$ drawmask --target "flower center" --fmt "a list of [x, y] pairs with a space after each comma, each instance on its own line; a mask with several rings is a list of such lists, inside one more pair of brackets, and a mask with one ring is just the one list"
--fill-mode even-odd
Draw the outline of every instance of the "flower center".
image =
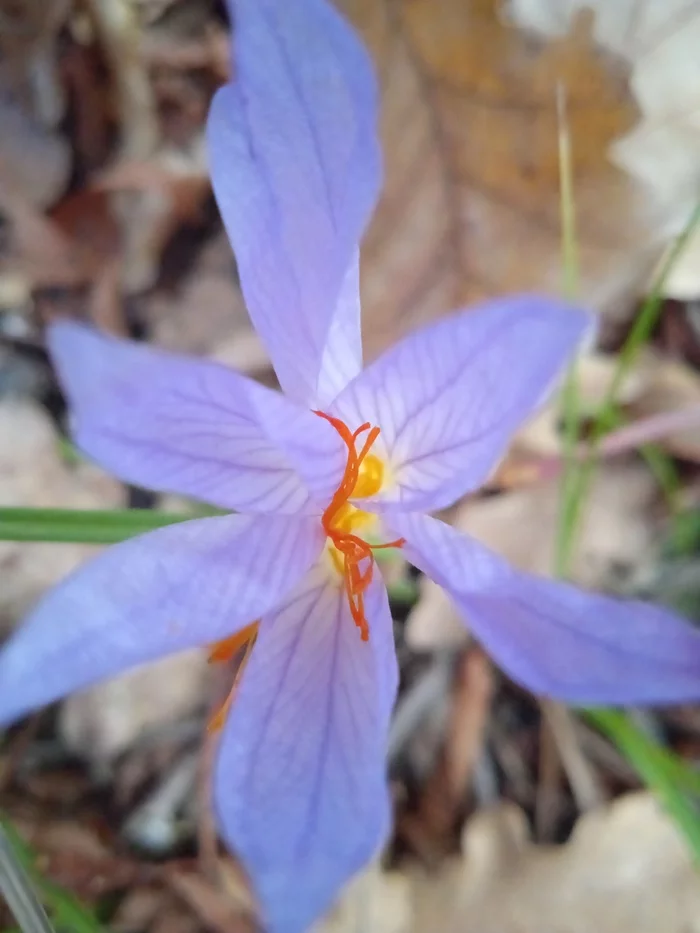
[[[369, 640], [369, 628], [364, 609], [364, 594], [372, 580], [375, 560], [373, 550], [392, 547], [402, 547], [404, 538], [384, 544], [370, 544], [354, 532], [374, 519], [371, 514], [356, 508], [348, 502], [350, 498], [364, 498], [376, 494], [381, 488], [384, 476], [384, 466], [380, 458], [369, 453], [381, 430], [365, 422], [353, 433], [343, 421], [318, 410], [317, 415], [328, 421], [336, 430], [347, 447], [348, 454], [344, 474], [335, 493], [321, 518], [323, 528], [331, 544], [331, 558], [342, 577], [352, 617], [364, 641]], [[360, 437], [368, 431], [359, 452], [357, 448]]]

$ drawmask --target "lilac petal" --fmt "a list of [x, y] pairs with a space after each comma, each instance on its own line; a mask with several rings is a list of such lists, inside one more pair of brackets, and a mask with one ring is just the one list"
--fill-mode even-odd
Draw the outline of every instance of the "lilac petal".
[[586, 592], [566, 583], [540, 578], [518, 571], [482, 545], [432, 517], [409, 513], [390, 517], [391, 532], [406, 537], [405, 557], [446, 589], [467, 620], [472, 632], [512, 678], [536, 693], [547, 695], [578, 705], [615, 704], [658, 704], [694, 701], [700, 698], [700, 631], [670, 611], [656, 605]]
[[174, 652], [220, 640], [279, 605], [316, 560], [324, 541], [317, 518], [230, 515], [187, 522], [162, 528], [105, 550], [48, 593], [0, 652], [0, 722], [12, 721], [26, 712], [124, 670]]
[[347, 448], [337, 432], [325, 418], [319, 417], [316, 413], [295, 404], [279, 392], [272, 392], [256, 384], [254, 395], [257, 406], [257, 412], [262, 428], [284, 454], [285, 458], [299, 476], [312, 497], [304, 511], [320, 511], [327, 505], [338, 486], [344, 473], [347, 462]]
[[284, 608], [263, 618], [257, 641], [225, 727], [215, 774], [215, 801], [225, 840], [241, 857], [251, 877], [261, 907], [265, 933], [300, 933], [331, 904], [344, 882], [370, 859], [382, 842], [388, 829], [389, 809], [385, 770], [388, 725], [397, 687], [397, 668], [386, 589], [376, 577], [366, 595], [366, 612], [370, 627], [369, 642], [362, 642], [337, 579], [329, 580], [328, 568], [319, 564], [298, 587]]
[[126, 481], [207, 501], [221, 507], [250, 512], [291, 513], [318, 510], [309, 500], [308, 483], [301, 477], [305, 472], [324, 492], [342, 470], [343, 447], [332, 428], [308, 410], [301, 409], [282, 396], [221, 365], [175, 355], [131, 342], [111, 338], [81, 324], [63, 322], [50, 327], [48, 335], [49, 348], [71, 407], [75, 442], [86, 454]]
[[443, 508], [483, 483], [504, 452], [514, 431], [538, 406], [591, 325], [590, 317], [580, 310], [538, 296], [515, 296], [468, 309], [414, 332], [383, 355], [344, 390], [330, 409], [353, 429], [368, 420], [382, 429], [376, 450], [388, 456], [393, 484], [381, 494], [381, 507], [425, 511]]
[[359, 249], [344, 278], [327, 338], [321, 362], [315, 400], [320, 408], [325, 408], [362, 370], [363, 358], [360, 319], [361, 307], [360, 300]]
[[[369, 56], [349, 25], [326, 0], [231, 0], [229, 7], [234, 25], [234, 83], [219, 90], [213, 102], [207, 127], [213, 188], [237, 259], [242, 288], [253, 323], [266, 344], [283, 389], [293, 397], [313, 407], [326, 402], [318, 393], [327, 391], [325, 368], [336, 358], [340, 333], [351, 335], [343, 354], [342, 370], [353, 375], [360, 370], [359, 305], [354, 268], [357, 247], [377, 197], [380, 181], [380, 152], [377, 136], [377, 92]], [[334, 349], [326, 355], [328, 339]]]

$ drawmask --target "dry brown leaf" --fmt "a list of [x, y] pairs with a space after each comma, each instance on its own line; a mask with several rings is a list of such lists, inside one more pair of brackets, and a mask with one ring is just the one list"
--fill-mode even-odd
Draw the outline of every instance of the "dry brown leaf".
[[169, 897], [155, 887], [139, 886], [128, 891], [120, 903], [115, 914], [110, 920], [110, 929], [116, 933], [136, 933], [150, 928], [152, 922], [157, 915], [163, 913]]
[[[632, 463], [602, 463], [596, 474], [584, 512], [571, 567], [571, 578], [579, 584], [592, 589], [620, 589], [645, 580], [650, 572], [655, 550], [652, 508], [657, 496], [656, 483], [643, 465]], [[513, 489], [492, 497], [465, 500], [450, 512], [450, 522], [503, 556], [520, 569], [545, 576], [551, 575], [554, 559], [559, 498], [557, 483]], [[425, 607], [419, 602], [407, 619], [406, 636], [411, 646], [425, 648], [454, 643], [465, 638], [464, 629], [451, 602], [426, 584], [423, 593], [430, 593], [430, 602]]]
[[411, 847], [428, 857], [429, 861], [439, 862], [446, 853], [453, 851], [456, 830], [461, 823], [472, 782], [475, 767], [484, 750], [484, 738], [491, 712], [491, 701], [494, 689], [494, 677], [490, 661], [480, 648], [473, 646], [458, 659], [447, 708], [444, 740], [436, 766], [424, 784], [416, 813], [402, 813], [396, 826], [399, 837], [405, 834], [410, 840]]
[[70, 253], [63, 258], [65, 268], [59, 268], [60, 256], [46, 269], [46, 258], [44, 249], [37, 249], [33, 243], [28, 244], [28, 254], [36, 285], [69, 284], [85, 284], [98, 278], [104, 269], [119, 257], [119, 229], [110, 207], [109, 200], [105, 193], [99, 190], [86, 189], [77, 192], [64, 199], [52, 210], [48, 221], [62, 236]]
[[37, 820], [34, 812], [30, 820], [16, 817], [12, 820], [22, 835], [37, 853], [37, 869], [51, 881], [71, 891], [84, 900], [91, 902], [109, 893], [134, 884], [142, 870], [139, 862], [127, 856], [114, 854], [99, 838], [97, 831], [73, 820], [63, 819]]
[[[700, 930], [700, 882], [690, 854], [678, 831], [650, 794], [631, 794], [580, 819], [570, 840], [565, 846], [538, 846], [530, 843], [524, 813], [508, 803], [490, 812], [484, 810], [469, 821], [463, 835], [464, 861], [460, 877], [452, 877], [457, 903], [445, 931], [470, 930], [480, 933], [605, 933], [693, 933]], [[432, 925], [421, 927], [417, 922], [416, 929], [440, 929]]]
[[605, 311], [627, 303], [625, 297], [647, 279], [649, 257], [660, 249], [657, 213], [644, 188], [609, 160], [609, 146], [631, 128], [638, 117], [622, 62], [600, 54], [590, 34], [590, 22], [580, 17], [570, 35], [541, 42], [504, 21], [500, 0], [343, 0], [341, 4], [359, 26], [375, 56], [381, 80], [387, 181], [380, 206], [364, 247], [364, 281], [368, 348], [371, 355], [412, 326], [460, 304], [486, 296], [524, 289], [560, 290], [561, 272], [557, 138], [555, 91], [559, 82], [566, 87], [574, 158], [582, 270], [582, 298]]
[[464, 801], [474, 767], [482, 749], [484, 734], [489, 717], [494, 686], [491, 663], [481, 650], [474, 648], [465, 655], [458, 668], [456, 684], [448, 726], [446, 759], [449, 790], [455, 806]]
[[[19, 275], [31, 288], [49, 285], [70, 285], [82, 284], [88, 276], [86, 260], [91, 254], [91, 249], [83, 250], [82, 244], [74, 242], [54, 219], [44, 216], [13, 182], [11, 176], [7, 182], [0, 176], [0, 213], [10, 222], [11, 234], [9, 265], [12, 274]], [[72, 198], [65, 203], [71, 204]]]
[[[171, 290], [159, 289], [147, 304], [148, 321], [153, 333], [154, 342], [175, 351], [212, 354], [216, 349], [220, 362], [234, 363], [239, 358], [237, 341], [240, 336], [249, 344], [252, 327], [239, 289], [236, 284], [233, 254], [223, 231], [201, 250], [195, 268], [175, 294]], [[263, 364], [264, 356], [257, 352], [256, 363]]]
[[253, 928], [248, 918], [241, 913], [240, 906], [198, 874], [174, 869], [164, 872], [164, 877], [169, 886], [186, 902], [204, 924], [215, 933], [253, 933]]
[[[122, 505], [122, 490], [119, 484], [86, 463], [71, 468], [60, 458], [57, 435], [47, 414], [32, 402], [13, 399], [0, 400], [0, 504], [15, 506], [80, 508], [107, 508]], [[27, 610], [46, 590], [96, 552], [95, 548], [86, 545], [0, 542], [0, 571], [3, 581], [0, 591], [0, 632], [18, 622]]]

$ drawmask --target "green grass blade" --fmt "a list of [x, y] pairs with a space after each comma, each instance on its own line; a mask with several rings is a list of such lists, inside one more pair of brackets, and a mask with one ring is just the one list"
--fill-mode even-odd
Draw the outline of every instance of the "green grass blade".
[[74, 896], [59, 886], [47, 880], [35, 869], [36, 856], [5, 817], [0, 817], [0, 881], [4, 881], [6, 877], [11, 876], [15, 891], [11, 895], [15, 900], [7, 896], [4, 885], [0, 885], [21, 928], [24, 933], [97, 933], [104, 933], [104, 929], [90, 911], [78, 902]]
[[25, 933], [55, 933], [27, 871], [21, 860], [15, 856], [14, 849], [8, 836], [0, 824], [0, 891], [8, 905], [13, 916]]
[[[579, 469], [576, 454], [580, 432], [580, 422], [576, 364], [574, 359], [567, 372], [562, 394], [563, 426], [563, 454], [564, 466], [560, 482], [560, 519], [557, 529], [557, 540], [555, 550], [555, 574], [564, 576], [568, 555], [568, 543], [572, 538], [569, 515]], [[566, 96], [564, 86], [560, 83], [557, 88], [558, 144], [560, 188], [560, 218], [562, 238], [563, 291], [566, 298], [574, 301], [579, 289], [579, 269], [576, 233], [575, 201], [573, 193], [573, 175], [571, 145], [566, 110]]]
[[89, 544], [112, 544], [163, 526], [191, 519], [192, 515], [145, 509], [97, 510], [43, 509], [0, 507], [0, 540], [31, 542], [82, 543]]
[[700, 775], [687, 766], [683, 761], [661, 746], [634, 725], [623, 711], [609, 709], [586, 710], [585, 717], [611, 739], [646, 783], [656, 794], [686, 839], [695, 860], [700, 864], [700, 820], [697, 807], [686, 795], [692, 795], [700, 798]]

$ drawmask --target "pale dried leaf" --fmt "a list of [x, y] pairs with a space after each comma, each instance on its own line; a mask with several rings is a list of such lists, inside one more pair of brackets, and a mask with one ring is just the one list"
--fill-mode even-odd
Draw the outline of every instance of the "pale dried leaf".
[[621, 798], [611, 805], [592, 812], [579, 820], [571, 839], [565, 846], [537, 846], [528, 841], [525, 816], [511, 804], [477, 814], [466, 826], [463, 837], [464, 864], [461, 880], [453, 878], [457, 903], [448, 931], [468, 929], [484, 933], [518, 933], [526, 929], [543, 933], [591, 933], [693, 933], [700, 930], [700, 885], [689, 851], [669, 818], [663, 813], [655, 799], [647, 793], [635, 793]]
[[[656, 551], [652, 510], [657, 494], [655, 482], [643, 465], [631, 463], [603, 463], [597, 471], [583, 515], [571, 569], [571, 578], [580, 585], [594, 589], [624, 590], [649, 579]], [[520, 569], [545, 576], [551, 576], [554, 559], [559, 506], [559, 490], [556, 482], [511, 490], [495, 496], [464, 501], [450, 512], [449, 519], [457, 528], [472, 536], [503, 556]], [[429, 607], [416, 606], [407, 620], [406, 637], [410, 644], [426, 648], [444, 644], [447, 635], [459, 633], [464, 627], [451, 603], [426, 585], [425, 591], [430, 597]]]
[[[544, 457], [558, 456], [562, 450], [561, 419], [561, 399], [559, 393], [552, 393], [547, 403], [519, 429], [513, 439], [512, 454], [524, 453]], [[618, 361], [615, 356], [592, 352], [581, 357], [576, 366], [577, 392], [577, 403], [581, 416], [593, 416], [605, 399], [615, 377]], [[621, 406], [630, 406], [651, 390], [657, 370], [664, 362], [657, 354], [647, 350], [640, 355], [622, 381], [616, 396]], [[509, 464], [508, 459], [500, 466], [501, 471], [508, 469]]]
[[251, 328], [247, 330], [242, 327], [236, 331], [235, 335], [223, 341], [216, 346], [212, 359], [250, 375], [258, 375], [271, 370], [271, 362], [268, 352], [257, 333]]
[[664, 284], [664, 296], [682, 301], [697, 301], [700, 297], [700, 230], [696, 230], [687, 242], [682, 252], [673, 265], [671, 271]]
[[[697, 408], [700, 404], [700, 375], [685, 363], [665, 357], [654, 367], [646, 389], [630, 408], [630, 412], [640, 418], [665, 413], [674, 413]], [[688, 427], [687, 429], [673, 432], [666, 435], [661, 442], [663, 447], [674, 456], [700, 463], [700, 427]]]
[[409, 933], [412, 929], [412, 910], [410, 900], [411, 891], [408, 879], [398, 872], [383, 872], [377, 864], [373, 864], [349, 884], [343, 892], [335, 909], [322, 921], [315, 925], [309, 933]]
[[447, 648], [463, 644], [468, 639], [468, 634], [449, 597], [443, 588], [424, 575], [420, 580], [418, 600], [408, 616], [405, 631], [408, 644], [417, 651]]
[[[584, 512], [577, 547], [572, 560], [571, 577], [580, 585], [593, 589], [608, 589], [640, 582], [645, 579], [656, 550], [652, 509], [657, 497], [655, 480], [643, 465], [632, 463], [603, 464], [597, 472]], [[464, 503], [459, 507], [455, 521], [458, 527], [503, 555], [519, 569], [547, 576], [554, 564], [554, 550], [560, 494], [556, 483]]]
[[108, 764], [147, 733], [156, 733], [160, 727], [186, 719], [204, 705], [208, 670], [206, 657], [201, 651], [189, 651], [129, 672], [117, 678], [103, 682], [86, 691], [71, 695], [63, 702], [59, 722], [61, 736], [71, 751], [98, 768]]
[[[122, 491], [120, 485], [90, 465], [69, 466], [60, 458], [57, 435], [47, 414], [37, 405], [29, 401], [8, 398], [0, 401], [0, 503], [9, 506], [96, 508], [116, 507], [122, 505]], [[29, 608], [46, 590], [96, 552], [95, 548], [86, 545], [0, 542], [0, 570], [4, 581], [0, 592], [0, 631], [17, 623]]]

